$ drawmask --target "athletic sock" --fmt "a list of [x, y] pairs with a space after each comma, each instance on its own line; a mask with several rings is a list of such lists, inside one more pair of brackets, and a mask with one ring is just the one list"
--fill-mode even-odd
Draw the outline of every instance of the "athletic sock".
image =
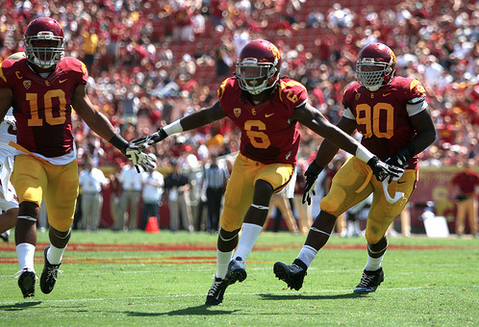
[[373, 258], [368, 255], [367, 263], [366, 264], [364, 268], [364, 270], [370, 271], [374, 271], [379, 269], [381, 267], [381, 263], [384, 256], [384, 255], [378, 258]]
[[16, 249], [20, 270], [24, 270], [26, 268], [30, 271], [35, 271], [34, 266], [34, 259], [35, 251], [36, 247], [33, 244], [29, 243], [21, 243], [16, 246]]
[[309, 267], [311, 263], [314, 259], [318, 252], [318, 250], [317, 250], [311, 246], [307, 245], [304, 245], [301, 250], [297, 258], [298, 259], [302, 261], [306, 266], [307, 267]]
[[244, 263], [252, 250], [256, 241], [260, 234], [262, 230], [262, 226], [250, 223], [243, 223], [243, 229], [237, 250], [234, 257], [240, 257]]
[[50, 247], [48, 251], [47, 252], [47, 258], [49, 263], [53, 265], [57, 265], [61, 263], [63, 254], [66, 248], [58, 248], [52, 245], [50, 245]]
[[226, 252], [222, 252], [218, 250], [217, 251], [217, 268], [216, 277], [219, 278], [223, 279], [226, 277], [228, 265], [231, 260], [232, 255], [233, 251]]

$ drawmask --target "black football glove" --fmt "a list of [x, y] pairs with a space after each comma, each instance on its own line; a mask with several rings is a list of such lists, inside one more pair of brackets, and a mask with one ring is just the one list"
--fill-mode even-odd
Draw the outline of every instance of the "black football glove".
[[166, 133], [163, 128], [159, 128], [158, 131], [149, 135], [146, 135], [132, 141], [132, 144], [140, 146], [140, 145], [145, 147], [159, 142], [169, 136]]
[[320, 167], [313, 161], [312, 161], [305, 173], [306, 179], [305, 188], [303, 196], [302, 201], [303, 204], [308, 203], [308, 205], [311, 205], [312, 199], [312, 194], [314, 197], [315, 193], [315, 187], [318, 176], [321, 172], [324, 169]]
[[408, 160], [412, 158], [412, 154], [408, 148], [407, 147], [400, 150], [395, 154], [387, 159], [386, 160], [385, 162], [390, 165], [392, 165], [398, 167], [404, 168], [404, 169], [408, 167]]
[[141, 151], [146, 147], [133, 144], [130, 144], [121, 151], [134, 165], [137, 172], [139, 173], [141, 172], [140, 168], [146, 172], [150, 169], [156, 169], [156, 157], [152, 154], [146, 154]]
[[373, 156], [367, 163], [371, 168], [378, 181], [381, 182], [388, 178], [390, 182], [394, 178], [398, 179], [404, 171], [402, 168], [390, 165], [382, 161], [376, 156]]

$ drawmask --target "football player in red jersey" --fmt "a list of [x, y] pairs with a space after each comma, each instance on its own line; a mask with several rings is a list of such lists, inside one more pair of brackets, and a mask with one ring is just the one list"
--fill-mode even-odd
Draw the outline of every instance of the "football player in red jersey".
[[[328, 122], [322, 114], [308, 103], [308, 95], [304, 86], [294, 80], [279, 77], [281, 58], [279, 50], [270, 42], [263, 40], [256, 40], [249, 43], [242, 49], [236, 64], [236, 76], [227, 79], [219, 86], [218, 93], [219, 101], [212, 106], [201, 110], [174, 122], [155, 133], [132, 142], [139, 145], [156, 143], [173, 134], [194, 129], [225, 117], [230, 118], [241, 131], [241, 139], [240, 152], [235, 161], [231, 176], [226, 189], [223, 211], [220, 218], [220, 229], [217, 244], [217, 270], [214, 281], [206, 297], [206, 305], [216, 305], [222, 302], [226, 288], [237, 281], [243, 281], [247, 276], [244, 264], [260, 233], [266, 219], [272, 194], [280, 191], [291, 179], [296, 163], [300, 136], [296, 124], [299, 122], [348, 152], [356, 155], [365, 162], [365, 168], [381, 180], [401, 174], [402, 169], [384, 163], [368, 151], [353, 138]], [[239, 241], [238, 233], [242, 227], [242, 235]], [[233, 260], [233, 250], [238, 246]]]
[[35, 286], [34, 254], [36, 246], [36, 224], [42, 199], [44, 198], [48, 215], [50, 244], [44, 251], [45, 263], [40, 280], [41, 290], [45, 293], [50, 293], [54, 286], [63, 254], [70, 237], [78, 189], [78, 168], [73, 140], [71, 118], [73, 107], [78, 114], [97, 134], [108, 140], [140, 168], [145, 170], [156, 165], [149, 156], [141, 152], [142, 148], [129, 143], [117, 134], [107, 118], [95, 109], [86, 94], [87, 72], [84, 64], [75, 58], [63, 57], [64, 48], [63, 44], [64, 32], [59, 23], [53, 19], [44, 17], [33, 20], [28, 26], [25, 33], [25, 50], [26, 58], [15, 60], [5, 60], [0, 65], [0, 119], [4, 117], [9, 107], [13, 107], [13, 111], [17, 124], [17, 142], [9, 144], [16, 148], [12, 179], [19, 201], [19, 209], [15, 232], [16, 249], [19, 262], [18, 284], [25, 298], [34, 296]]
[[[435, 140], [436, 131], [428, 109], [425, 90], [417, 79], [394, 76], [396, 59], [392, 50], [384, 44], [374, 43], [366, 46], [360, 52], [356, 70], [357, 80], [346, 89], [343, 96], [344, 113], [337, 126], [350, 135], [357, 129], [362, 136], [361, 144], [388, 164], [406, 169], [400, 178], [393, 178], [390, 184], [373, 179], [367, 166], [355, 157], [350, 158], [335, 175], [330, 191], [321, 201], [321, 211], [312, 226], [302, 249], [291, 266], [278, 261], [274, 266], [275, 275], [293, 289], [299, 290], [302, 286], [306, 271], [319, 250], [325, 245], [329, 238], [337, 217], [373, 193], [373, 199], [367, 220], [366, 235], [368, 259], [360, 282], [354, 290], [357, 294], [374, 292], [384, 278], [381, 262], [386, 251], [388, 244], [385, 234], [389, 226], [405, 207], [416, 185], [418, 178], [417, 154], [421, 152]], [[315, 160], [311, 163], [305, 174], [307, 179], [303, 201], [309, 201], [313, 185], [318, 175], [339, 150], [337, 146], [326, 140], [321, 145]]]

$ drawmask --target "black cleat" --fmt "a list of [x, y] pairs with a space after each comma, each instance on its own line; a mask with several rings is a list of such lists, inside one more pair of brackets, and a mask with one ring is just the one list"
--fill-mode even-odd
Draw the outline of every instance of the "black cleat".
[[358, 284], [354, 290], [355, 293], [359, 293], [363, 294], [368, 293], [375, 292], [377, 288], [384, 280], [384, 273], [382, 267], [377, 270], [374, 271], [370, 271], [364, 270], [363, 273], [360, 283]]
[[61, 263], [56, 265], [50, 264], [47, 258], [47, 254], [49, 247], [47, 247], [44, 251], [44, 259], [45, 261], [43, 270], [42, 274], [40, 278], [40, 287], [43, 293], [48, 294], [52, 291], [55, 285], [57, 278], [58, 272], [63, 272], [58, 269], [61, 264]]
[[215, 276], [213, 283], [207, 295], [205, 305], [216, 305], [220, 304], [223, 300], [223, 297], [226, 289], [230, 284], [228, 280], [226, 278], [224, 279], [219, 278]]
[[36, 276], [34, 272], [33, 271], [29, 271], [28, 268], [23, 269], [25, 270], [19, 272], [18, 282], [18, 286], [19, 286], [22, 292], [24, 298], [30, 298], [34, 297], [35, 289], [35, 284]]
[[277, 278], [287, 283], [289, 288], [297, 290], [301, 289], [304, 279], [307, 273], [305, 269], [294, 263], [290, 265], [287, 265], [281, 262], [276, 262], [274, 265], [274, 272]]
[[237, 281], [241, 282], [245, 280], [247, 276], [244, 263], [240, 257], [236, 257], [238, 258], [231, 260], [228, 266], [228, 270], [226, 275], [226, 279], [228, 280], [230, 284], [233, 284]]

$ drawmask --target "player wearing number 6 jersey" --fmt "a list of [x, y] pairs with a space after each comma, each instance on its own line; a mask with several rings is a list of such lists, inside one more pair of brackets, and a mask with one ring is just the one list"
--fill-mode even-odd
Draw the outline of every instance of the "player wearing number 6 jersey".
[[28, 26], [25, 33], [25, 58], [3, 61], [0, 65], [0, 116], [2, 120], [11, 105], [17, 124], [17, 143], [9, 142], [16, 149], [12, 179], [19, 201], [19, 208], [15, 232], [16, 246], [20, 269], [18, 276], [18, 284], [25, 298], [34, 296], [35, 286], [34, 254], [36, 245], [36, 224], [42, 199], [44, 198], [48, 215], [50, 244], [44, 251], [45, 263], [40, 280], [41, 291], [50, 294], [55, 284], [63, 253], [69, 240], [78, 191], [78, 169], [73, 141], [71, 118], [72, 114], [72, 107], [97, 134], [108, 140], [125, 154], [136, 165], [146, 170], [154, 165], [149, 156], [141, 153], [142, 148], [131, 144], [118, 135], [106, 117], [96, 110], [86, 95], [87, 71], [83, 63], [73, 58], [63, 57], [63, 30], [58, 22], [50, 18], [39, 18], [32, 21]]
[[[246, 277], [245, 263], [261, 231], [267, 216], [271, 196], [282, 189], [292, 177], [296, 160], [300, 136], [296, 126], [298, 121], [350, 153], [357, 155], [377, 178], [382, 180], [391, 176], [398, 176], [402, 169], [387, 165], [369, 152], [354, 139], [327, 121], [322, 114], [308, 103], [308, 95], [304, 86], [293, 80], [279, 77], [281, 58], [279, 50], [270, 42], [263, 40], [256, 40], [249, 43], [242, 49], [236, 64], [236, 76], [226, 79], [220, 86], [218, 92], [219, 101], [209, 108], [205, 108], [168, 125], [152, 135], [145, 136], [132, 142], [139, 145], [156, 143], [173, 134], [194, 129], [220, 119], [227, 117], [233, 121], [241, 132], [241, 144], [225, 194], [224, 206], [220, 221], [221, 226], [217, 243], [217, 269], [214, 280], [206, 299], [206, 305], [216, 305], [222, 302], [226, 288], [237, 281], [243, 281]], [[240, 241], [238, 235], [242, 227], [243, 231]], [[233, 250], [238, 246], [233, 258]]]
[[[337, 126], [347, 133], [352, 134], [356, 129], [362, 136], [362, 145], [387, 163], [396, 166], [406, 168], [400, 179], [395, 178], [388, 184], [371, 178], [371, 173], [367, 166], [355, 157], [350, 158], [334, 176], [329, 194], [323, 198], [320, 205], [321, 211], [312, 226], [302, 250], [291, 266], [280, 262], [275, 263], [274, 270], [277, 277], [286, 282], [288, 286], [297, 290], [301, 288], [306, 271], [318, 252], [327, 242], [337, 217], [373, 193], [373, 200], [367, 220], [366, 233], [368, 259], [360, 282], [353, 292], [364, 293], [374, 292], [384, 278], [381, 262], [388, 245], [385, 234], [389, 226], [402, 211], [414, 189], [418, 179], [417, 160], [416, 156], [434, 141], [436, 132], [425, 99], [425, 91], [419, 80], [393, 76], [396, 59], [392, 50], [384, 44], [375, 43], [367, 46], [360, 53], [356, 71], [358, 81], [347, 88], [343, 97], [344, 113]], [[310, 200], [310, 194], [317, 176], [338, 151], [338, 147], [327, 140], [321, 144], [315, 160], [310, 165], [305, 174], [307, 179], [303, 201]]]

